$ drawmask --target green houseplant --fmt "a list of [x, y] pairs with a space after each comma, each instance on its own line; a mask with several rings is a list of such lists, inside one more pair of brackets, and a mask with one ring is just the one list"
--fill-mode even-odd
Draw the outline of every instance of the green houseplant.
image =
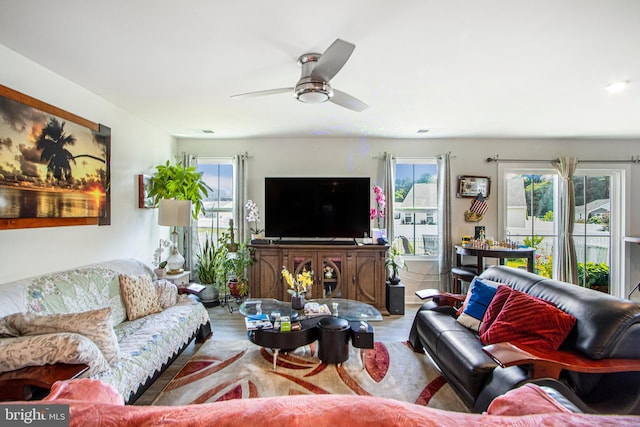
[[212, 189], [202, 180], [203, 172], [197, 172], [196, 166], [183, 167], [181, 164], [171, 165], [169, 160], [165, 164], [156, 166], [156, 172], [151, 179], [151, 188], [149, 192], [149, 197], [153, 197], [156, 207], [161, 199], [167, 199], [190, 200], [192, 203], [192, 217], [197, 220], [199, 213], [205, 211], [203, 203], [203, 199], [208, 196], [208, 191]]
[[218, 284], [216, 282], [216, 249], [213, 241], [210, 235], [207, 235], [197, 254], [196, 273], [201, 284], [205, 286], [205, 291], [201, 294], [201, 298], [204, 304], [215, 302], [218, 298], [219, 294]]
[[253, 259], [250, 248], [248, 246], [248, 241], [239, 243], [235, 255], [231, 260], [231, 274], [232, 278], [231, 283], [237, 283], [237, 290], [235, 293], [232, 289], [232, 295], [237, 292], [237, 296], [246, 296], [249, 291], [248, 273], [247, 268], [253, 263]]
[[387, 255], [385, 262], [386, 267], [389, 274], [388, 278], [390, 283], [393, 285], [396, 285], [400, 283], [399, 271], [401, 268], [406, 270], [407, 269], [406, 265], [402, 256], [402, 251], [396, 244], [397, 241], [395, 241], [388, 250]]

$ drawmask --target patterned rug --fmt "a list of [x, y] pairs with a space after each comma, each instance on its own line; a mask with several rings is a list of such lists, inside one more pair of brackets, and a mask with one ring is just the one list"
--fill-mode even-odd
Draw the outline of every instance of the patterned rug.
[[247, 341], [218, 341], [208, 340], [163, 390], [153, 404], [174, 406], [243, 398], [266, 397], [300, 394], [329, 394], [368, 395], [390, 398], [436, 408], [462, 412], [470, 412], [427, 355], [413, 352], [406, 342], [376, 342], [373, 350], [367, 350], [363, 369], [359, 350], [350, 346], [350, 358], [340, 365], [322, 363], [317, 357], [317, 342], [278, 357], [277, 368], [273, 370], [271, 350], [262, 348]]

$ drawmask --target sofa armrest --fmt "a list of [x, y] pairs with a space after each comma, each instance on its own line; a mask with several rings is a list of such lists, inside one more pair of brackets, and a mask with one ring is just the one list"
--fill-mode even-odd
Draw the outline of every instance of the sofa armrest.
[[543, 350], [524, 345], [505, 342], [484, 346], [483, 351], [487, 354], [503, 368], [520, 365], [531, 365], [529, 375], [531, 379], [546, 378], [558, 379], [562, 370], [587, 373], [606, 373], [640, 371], [640, 359], [608, 359], [596, 360], [588, 358], [576, 352]]
[[439, 306], [453, 306], [460, 303], [464, 302], [466, 295], [464, 294], [455, 294], [439, 290], [440, 289], [425, 289], [414, 292], [421, 300], [431, 299]]

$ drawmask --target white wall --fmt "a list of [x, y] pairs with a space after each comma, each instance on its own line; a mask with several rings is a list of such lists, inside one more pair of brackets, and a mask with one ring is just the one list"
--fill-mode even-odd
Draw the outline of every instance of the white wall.
[[[502, 158], [555, 158], [562, 155], [572, 155], [582, 159], [626, 159], [640, 154], [640, 140], [539, 140], [487, 139], [439, 140], [435, 139], [393, 140], [358, 138], [333, 140], [329, 139], [179, 140], [177, 146], [172, 138], [94, 94], [0, 45], [0, 83], [11, 88], [93, 121], [109, 126], [112, 130], [111, 180], [112, 184], [112, 226], [84, 226], [10, 230], [0, 230], [0, 283], [97, 261], [121, 257], [134, 257], [150, 264], [159, 237], [168, 238], [168, 230], [156, 225], [157, 210], [138, 209], [136, 176], [140, 173], [153, 173], [154, 166], [173, 158], [174, 153], [186, 152], [199, 155], [226, 156], [246, 152], [250, 155], [250, 197], [264, 207], [263, 177], [268, 176], [370, 176], [373, 182], [382, 183], [382, 161], [374, 156], [387, 151], [399, 156], [433, 156], [446, 152], [452, 152], [452, 179], [461, 174], [492, 177], [495, 192], [497, 164], [484, 162], [486, 158], [497, 154]], [[474, 224], [464, 223], [463, 212], [468, 208], [469, 200], [453, 198], [453, 238], [457, 239], [472, 232]], [[627, 290], [640, 280], [640, 245], [627, 244]], [[625, 234], [640, 236], [640, 194], [630, 190], [626, 210], [631, 213]], [[489, 235], [497, 236], [497, 197], [490, 197], [489, 210], [482, 222]], [[632, 165], [627, 188], [634, 189], [640, 185], [640, 165]], [[433, 268], [416, 268], [411, 271], [433, 274]], [[413, 288], [407, 288], [407, 296], [412, 296]]]
[[153, 173], [155, 165], [163, 163], [175, 153], [175, 141], [169, 136], [111, 104], [104, 99], [59, 76], [0, 45], [0, 84], [21, 92], [87, 119], [110, 127], [112, 132], [111, 143], [111, 226], [82, 226], [8, 230], [0, 230], [0, 283], [90, 263], [117, 258], [136, 258], [150, 264], [159, 238], [168, 238], [168, 229], [157, 226], [157, 209], [138, 209], [137, 173]]
[[[381, 153], [389, 152], [397, 156], [422, 156], [429, 157], [451, 151], [451, 163], [452, 191], [455, 196], [458, 175], [490, 176], [492, 180], [491, 196], [488, 201], [489, 209], [480, 225], [486, 225], [487, 235], [500, 236], [497, 224], [497, 164], [485, 162], [487, 158], [497, 155], [504, 159], [554, 159], [560, 156], [575, 156], [584, 160], [631, 159], [632, 155], [640, 155], [640, 140], [581, 140], [499, 139], [433, 139], [393, 140], [360, 138], [344, 139], [315, 139], [300, 139], [178, 140], [178, 151], [197, 155], [226, 156], [247, 152], [249, 156], [249, 197], [258, 203], [259, 208], [264, 206], [264, 176], [371, 176], [372, 182], [381, 183], [383, 175]], [[412, 294], [415, 290], [431, 283], [438, 271], [432, 266], [409, 264], [409, 273], [403, 274], [407, 301], [418, 301]], [[454, 213], [452, 229], [453, 238], [456, 242], [465, 234], [473, 234], [475, 223], [465, 223], [463, 213], [470, 207], [470, 199], [460, 199], [453, 197], [452, 209]], [[640, 280], [640, 245], [625, 245], [627, 253], [626, 292]], [[640, 215], [629, 214], [625, 235], [640, 236]], [[627, 179], [627, 188], [640, 188], [640, 165], [633, 164]], [[638, 192], [629, 191], [626, 209], [628, 213], [638, 213], [640, 208], [640, 196]]]

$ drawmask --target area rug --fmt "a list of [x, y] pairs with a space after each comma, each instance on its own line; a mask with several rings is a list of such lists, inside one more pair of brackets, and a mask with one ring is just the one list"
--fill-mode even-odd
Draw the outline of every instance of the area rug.
[[349, 360], [339, 365], [322, 363], [317, 357], [317, 342], [286, 354], [279, 353], [276, 370], [272, 368], [272, 350], [262, 348], [247, 341], [218, 341], [208, 340], [168, 384], [152, 404], [175, 406], [244, 398], [266, 397], [305, 394], [325, 394], [366, 395], [389, 398], [436, 408], [467, 413], [469, 410], [447, 382], [435, 365], [425, 354], [414, 353], [406, 342], [377, 342], [374, 349], [367, 350], [363, 367], [359, 351], [351, 346]]

